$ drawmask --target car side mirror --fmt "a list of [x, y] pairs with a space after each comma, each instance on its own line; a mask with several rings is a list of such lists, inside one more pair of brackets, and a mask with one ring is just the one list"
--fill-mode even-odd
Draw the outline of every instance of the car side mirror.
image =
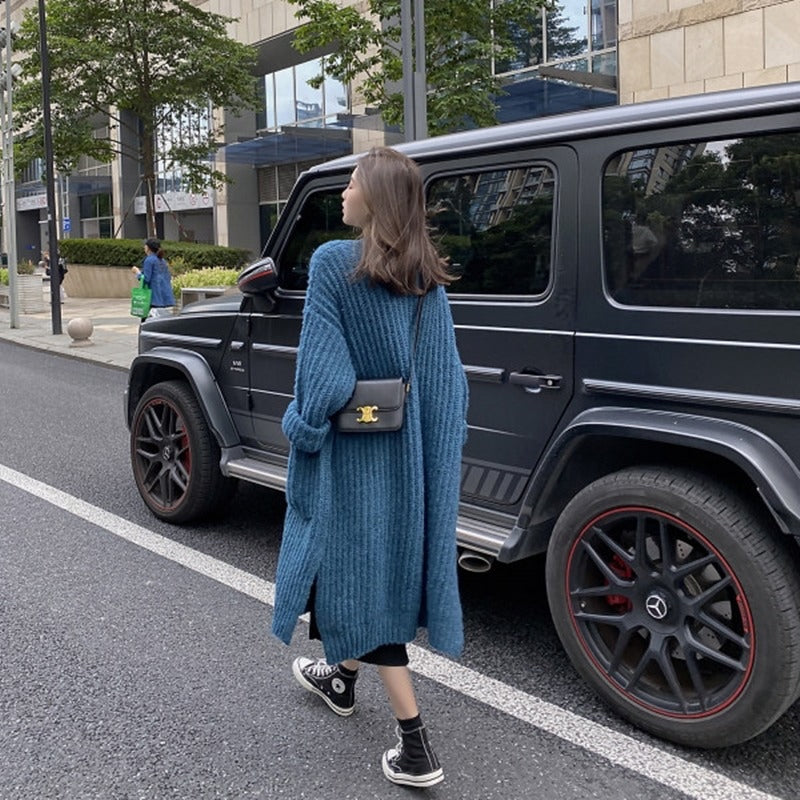
[[278, 287], [278, 277], [275, 265], [271, 257], [266, 257], [255, 262], [242, 269], [237, 278], [237, 286], [244, 295], [267, 295]]

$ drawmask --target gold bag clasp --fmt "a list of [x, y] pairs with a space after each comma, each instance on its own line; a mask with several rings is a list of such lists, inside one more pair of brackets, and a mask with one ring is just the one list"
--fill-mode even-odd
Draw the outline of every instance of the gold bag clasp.
[[376, 414], [378, 410], [378, 406], [365, 406], [367, 405], [357, 407], [357, 411], [359, 411], [361, 416], [356, 419], [356, 422], [361, 423], [374, 423], [378, 422], [378, 418]]

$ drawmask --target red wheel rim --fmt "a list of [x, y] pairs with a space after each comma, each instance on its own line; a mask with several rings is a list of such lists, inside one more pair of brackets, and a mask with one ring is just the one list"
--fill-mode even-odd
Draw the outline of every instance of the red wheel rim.
[[752, 617], [745, 593], [731, 567], [709, 540], [684, 521], [660, 511], [644, 507], [622, 507], [602, 513], [585, 526], [571, 548], [567, 561], [565, 590], [571, 622], [584, 652], [607, 683], [628, 699], [660, 715], [686, 719], [707, 717], [718, 713], [735, 701], [750, 680], [755, 653]]

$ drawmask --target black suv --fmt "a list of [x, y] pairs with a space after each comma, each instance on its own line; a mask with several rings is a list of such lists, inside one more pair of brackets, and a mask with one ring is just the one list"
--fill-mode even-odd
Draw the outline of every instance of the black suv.
[[[557, 631], [577, 670], [616, 711], [652, 733], [689, 746], [722, 746], [744, 741], [769, 727], [800, 695], [800, 212], [800, 85], [792, 84], [584, 112], [440, 137], [402, 147], [424, 171], [431, 227], [460, 278], [449, 290], [458, 343], [470, 386], [469, 437], [463, 459], [458, 537], [462, 566], [476, 570], [546, 552], [548, 596]], [[140, 493], [156, 517], [176, 523], [201, 517], [225, 501], [237, 479], [282, 489], [288, 449], [279, 424], [293, 391], [294, 366], [311, 253], [324, 241], [354, 235], [342, 223], [340, 194], [357, 159], [347, 156], [301, 174], [267, 246], [278, 280], [249, 281], [241, 293], [191, 304], [177, 316], [143, 323], [126, 399], [133, 471]]]

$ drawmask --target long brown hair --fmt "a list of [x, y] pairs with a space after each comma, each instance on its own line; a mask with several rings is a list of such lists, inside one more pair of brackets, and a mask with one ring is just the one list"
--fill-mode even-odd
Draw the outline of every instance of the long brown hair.
[[359, 160], [354, 179], [361, 190], [369, 216], [362, 230], [362, 254], [353, 274], [354, 279], [366, 278], [402, 295], [423, 294], [437, 285], [447, 285], [456, 279], [448, 272], [447, 261], [439, 255], [430, 237], [427, 225], [423, 182], [417, 165], [408, 157], [389, 147], [377, 147], [372, 149]]

